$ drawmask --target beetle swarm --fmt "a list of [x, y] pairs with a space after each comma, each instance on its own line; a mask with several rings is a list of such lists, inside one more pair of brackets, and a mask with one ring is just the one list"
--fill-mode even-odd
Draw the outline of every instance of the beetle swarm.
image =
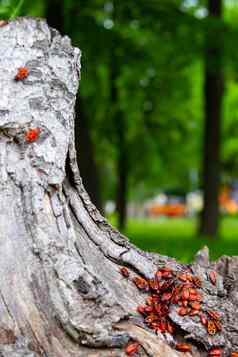
[[[187, 316], [191, 318], [198, 316], [200, 322], [204, 327], [210, 336], [217, 334], [222, 330], [222, 322], [219, 312], [207, 309], [203, 303], [202, 287], [203, 283], [201, 279], [193, 274], [192, 270], [188, 269], [181, 271], [176, 271], [168, 267], [164, 267], [156, 271], [152, 279], [147, 280], [138, 276], [131, 278], [131, 280], [139, 290], [149, 294], [145, 301], [145, 304], [137, 306], [137, 312], [143, 316], [144, 322], [148, 327], [158, 333], [167, 333], [174, 335], [177, 329], [176, 325], [169, 316], [172, 306], [177, 305], [177, 314], [182, 317]], [[173, 347], [181, 352], [192, 352], [192, 344], [177, 342]], [[223, 349], [219, 347], [215, 347], [208, 351], [208, 356], [222, 357], [223, 353]], [[216, 276], [216, 272], [210, 271], [207, 275], [207, 279], [215, 286], [217, 281]], [[120, 271], [123, 277], [127, 278], [131, 277], [129, 271], [126, 267], [122, 267]], [[132, 355], [138, 352], [138, 342], [134, 352], [132, 347], [131, 354], [127, 355]], [[232, 352], [230, 357], [238, 357], [238, 352]]]

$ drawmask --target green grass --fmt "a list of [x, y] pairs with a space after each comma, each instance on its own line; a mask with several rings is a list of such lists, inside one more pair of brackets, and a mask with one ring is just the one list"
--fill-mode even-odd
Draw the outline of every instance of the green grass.
[[171, 256], [183, 262], [190, 262], [197, 251], [205, 245], [209, 246], [211, 259], [216, 259], [222, 255], [238, 255], [238, 217], [227, 217], [222, 219], [219, 238], [215, 240], [211, 240], [196, 236], [196, 227], [197, 223], [195, 219], [187, 218], [160, 219], [156, 220], [144, 219], [130, 219], [125, 234], [130, 240], [134, 244], [144, 250], [148, 251], [157, 252], [163, 255]]

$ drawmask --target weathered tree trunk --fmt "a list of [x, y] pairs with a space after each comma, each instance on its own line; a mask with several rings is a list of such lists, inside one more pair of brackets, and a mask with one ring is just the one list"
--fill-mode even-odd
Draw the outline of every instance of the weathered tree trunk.
[[[76, 152], [79, 153], [80, 151], [80, 174], [86, 189], [92, 201], [101, 213], [103, 210], [103, 206], [101, 197], [100, 186], [100, 177], [97, 165], [95, 158], [95, 152], [93, 142], [90, 133], [90, 128], [88, 118], [85, 110], [85, 106], [82, 99], [78, 96], [75, 109], [76, 114], [75, 117], [75, 140]], [[64, 1], [60, 0], [48, 0], [46, 6], [46, 17], [47, 21], [50, 26], [58, 29], [59, 31], [64, 32], [65, 25], [64, 24], [64, 20], [65, 6]], [[77, 160], [79, 163], [79, 155], [77, 155]]]
[[[238, 269], [237, 258], [224, 257], [214, 264], [209, 263], [206, 250], [198, 254], [193, 265], [185, 266], [168, 257], [144, 253], [129, 243], [127, 239], [109, 225], [92, 204], [82, 184], [77, 165], [74, 141], [74, 112], [75, 98], [78, 88], [80, 50], [72, 47], [68, 37], [61, 37], [57, 31], [49, 28], [43, 19], [19, 18], [0, 28], [0, 88], [1, 92], [0, 103], [0, 177], [0, 273], [0, 355], [6, 357], [34, 357], [38, 356], [61, 357], [125, 356], [124, 347], [130, 338], [138, 340], [141, 345], [139, 356], [162, 357], [166, 356], [177, 357], [183, 355], [174, 350], [175, 342], [179, 339], [190, 338], [194, 346], [193, 356], [203, 356], [211, 346], [224, 346], [225, 356], [238, 349], [238, 327], [236, 323], [238, 316]], [[202, 280], [203, 309], [217, 309], [221, 312], [223, 329], [214, 336], [208, 335], [206, 328], [200, 324], [198, 317], [183, 317], [177, 314], [177, 305], [172, 305], [168, 316], [177, 326], [175, 335], [156, 333], [148, 328], [136, 310], [138, 305], [144, 302], [149, 293], [138, 290], [132, 280], [136, 277], [152, 278], [156, 270], [166, 265], [177, 271], [189, 270], [191, 274], [195, 274]], [[217, 271], [216, 287], [207, 280], [207, 271]], [[20, 66], [29, 69], [29, 75], [18, 75], [18, 82], [14, 78]], [[120, 273], [120, 266], [127, 266], [130, 276], [127, 280]]]
[[[223, 54], [221, 34], [221, 30], [216, 31], [215, 27], [211, 26], [207, 33], [205, 60], [205, 78], [204, 89], [205, 111], [204, 140], [203, 176], [204, 202], [204, 208], [201, 217], [200, 233], [207, 236], [216, 237], [218, 231], [219, 217], [219, 204], [218, 200], [220, 183], [220, 158], [222, 109], [224, 80], [223, 79], [223, 67], [222, 60]], [[208, 10], [211, 19], [222, 19], [222, 0], [208, 0]]]

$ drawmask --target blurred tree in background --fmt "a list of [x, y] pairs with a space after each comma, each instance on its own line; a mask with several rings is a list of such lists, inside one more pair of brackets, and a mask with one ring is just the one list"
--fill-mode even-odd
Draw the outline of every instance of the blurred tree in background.
[[238, 143], [237, 139], [238, 101], [237, 51], [236, 47], [238, 10], [238, 3], [229, 0], [191, 0], [124, 0], [42, 0], [30, 1], [0, 0], [0, 13], [3, 18], [20, 15], [44, 16], [52, 26], [69, 35], [75, 45], [82, 49], [82, 79], [77, 106], [76, 141], [79, 154], [79, 163], [84, 183], [97, 207], [102, 208], [106, 200], [115, 200], [121, 229], [125, 228], [127, 203], [131, 200], [140, 202], [162, 190], [176, 189], [185, 192], [200, 188], [204, 189], [205, 206], [201, 216], [200, 231], [208, 236], [216, 236], [218, 227], [218, 198], [220, 183], [238, 177]]
[[208, 18], [210, 21], [205, 34], [205, 56], [204, 97], [204, 129], [203, 170], [204, 207], [202, 212], [201, 223], [201, 234], [213, 237], [217, 236], [219, 219], [219, 204], [218, 200], [221, 181], [220, 175], [221, 157], [221, 133], [223, 110], [224, 76], [224, 69], [223, 56], [224, 52], [223, 45], [224, 29], [222, 25], [223, 13], [223, 0], [208, 0]]

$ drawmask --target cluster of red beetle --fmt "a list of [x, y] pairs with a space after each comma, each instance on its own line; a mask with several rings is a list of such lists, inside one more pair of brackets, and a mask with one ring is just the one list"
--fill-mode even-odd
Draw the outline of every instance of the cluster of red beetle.
[[[30, 143], [34, 142], [35, 141], [39, 138], [40, 133], [40, 129], [38, 128], [30, 128], [25, 134], [25, 140]], [[28, 77], [29, 73], [29, 69], [26, 67], [19, 67], [17, 73], [15, 77], [15, 81], [22, 81], [26, 78]]]
[[[217, 311], [209, 310], [202, 307], [203, 301], [203, 297], [201, 293], [202, 283], [201, 279], [193, 274], [191, 270], [183, 271], [175, 271], [167, 266], [158, 270], [154, 275], [153, 279], [147, 280], [141, 277], [135, 277], [131, 279], [140, 291], [141, 290], [151, 294], [146, 299], [146, 304], [137, 306], [137, 311], [142, 315], [147, 326], [157, 332], [174, 334], [176, 326], [169, 317], [170, 310], [173, 305], [177, 305], [177, 314], [181, 316], [187, 316], [191, 317], [198, 316], [201, 324], [206, 328], [209, 335], [214, 335], [222, 330], [222, 325], [220, 315]], [[140, 345], [138, 342], [130, 342], [125, 351], [130, 357], [139, 351]], [[181, 352], [192, 352], [192, 345], [185, 343], [176, 343], [175, 348]], [[223, 349], [219, 347], [211, 349], [208, 353], [208, 357], [221, 357], [223, 353]], [[215, 271], [211, 271], [206, 275], [213, 285], [216, 285], [217, 278]], [[126, 267], [121, 267], [120, 272], [125, 278], [129, 278], [130, 274]], [[232, 352], [230, 357], [238, 357], [238, 352]]]

